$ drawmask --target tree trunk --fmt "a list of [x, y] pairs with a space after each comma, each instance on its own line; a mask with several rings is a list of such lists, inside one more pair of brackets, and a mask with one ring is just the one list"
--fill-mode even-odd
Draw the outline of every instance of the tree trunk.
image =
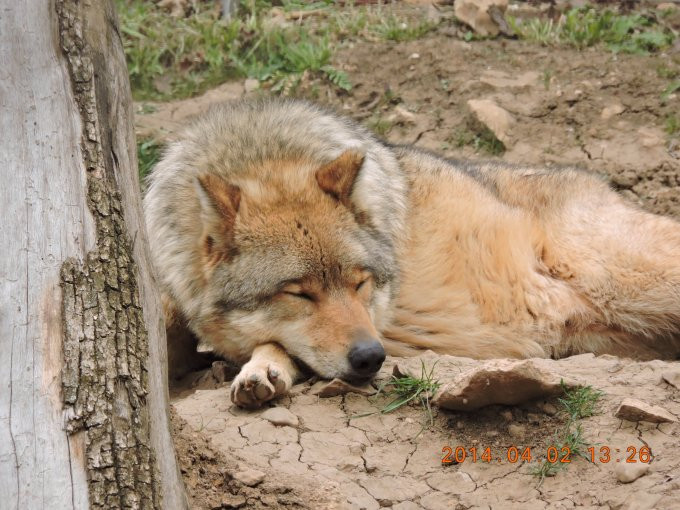
[[159, 297], [153, 281], [140, 199], [130, 93], [113, 0], [0, 0], [0, 206], [3, 212], [0, 227], [0, 506], [4, 509], [131, 508], [187, 508], [187, 503], [169, 431], [165, 335]]

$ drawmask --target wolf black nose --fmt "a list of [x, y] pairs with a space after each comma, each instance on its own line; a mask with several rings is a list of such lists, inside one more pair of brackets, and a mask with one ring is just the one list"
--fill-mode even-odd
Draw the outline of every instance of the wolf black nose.
[[380, 342], [374, 339], [357, 341], [351, 348], [348, 356], [350, 364], [355, 374], [360, 377], [373, 376], [380, 368], [385, 359], [385, 352]]

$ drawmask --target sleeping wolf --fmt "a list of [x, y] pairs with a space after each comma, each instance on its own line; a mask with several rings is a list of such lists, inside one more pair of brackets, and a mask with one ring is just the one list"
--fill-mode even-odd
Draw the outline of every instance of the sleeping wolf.
[[649, 214], [626, 202], [597, 177], [574, 168], [550, 169], [496, 163], [446, 160], [414, 148], [389, 146], [355, 123], [306, 102], [267, 100], [227, 104], [194, 121], [169, 148], [150, 176], [144, 202], [153, 258], [165, 299], [171, 364], [195, 347], [190, 333], [212, 345], [218, 353], [245, 364], [231, 387], [231, 399], [240, 406], [253, 407], [287, 391], [303, 367], [327, 378], [339, 377], [351, 381], [371, 379], [388, 355], [411, 355], [428, 348], [440, 353], [477, 358], [510, 357], [560, 357], [583, 352], [605, 353], [642, 358], [676, 357], [680, 351], [680, 225], [671, 219]]

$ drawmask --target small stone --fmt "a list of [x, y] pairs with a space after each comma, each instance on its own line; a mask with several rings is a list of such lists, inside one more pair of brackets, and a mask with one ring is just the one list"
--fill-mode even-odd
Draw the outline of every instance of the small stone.
[[535, 360], [492, 360], [484, 362], [458, 374], [451, 382], [443, 383], [432, 401], [440, 407], [452, 410], [474, 410], [492, 404], [514, 405], [540, 398], [561, 395], [566, 387], [574, 387], [575, 383], [563, 376], [545, 368]]
[[399, 105], [394, 108], [394, 113], [387, 118], [392, 122], [395, 122], [403, 124], [415, 123], [416, 116], [411, 112]]
[[492, 15], [494, 10], [498, 11], [502, 14], [506, 9], [508, 5], [508, 0], [457, 0], [454, 5], [454, 11], [457, 19], [471, 27], [474, 31], [483, 36], [495, 36], [499, 34], [501, 29]]
[[527, 419], [530, 423], [535, 424], [539, 424], [540, 422], [540, 418], [538, 414], [532, 413], [527, 413]]
[[680, 389], [680, 368], [675, 370], [670, 370], [662, 373], [662, 378], [669, 384], [676, 388]]
[[639, 478], [647, 473], [650, 467], [648, 463], [636, 462], [638, 463], [630, 463], [624, 462], [616, 465], [614, 472], [618, 481], [622, 483], [629, 483]]
[[666, 410], [658, 406], [653, 406], [639, 400], [630, 398], [626, 398], [621, 403], [615, 414], [616, 418], [624, 419], [630, 421], [644, 421], [654, 423], [674, 422], [678, 420]]
[[540, 406], [541, 409], [546, 415], [553, 416], [557, 414], [558, 410], [552, 403], [546, 402]]
[[313, 385], [310, 392], [312, 394], [321, 397], [332, 397], [346, 394], [351, 392], [366, 396], [372, 395], [376, 392], [374, 388], [368, 384], [359, 387], [350, 384], [340, 379], [337, 378], [330, 381], [320, 381]]
[[513, 415], [511, 410], [505, 410], [500, 413], [500, 414], [503, 419], [507, 422], [511, 422], [513, 419]]
[[248, 93], [252, 92], [260, 88], [260, 85], [259, 80], [251, 78], [245, 80], [244, 85], [245, 92]]
[[611, 118], [624, 112], [625, 109], [623, 105], [619, 103], [615, 103], [604, 108], [601, 113], [600, 117], [604, 120], [607, 120]]
[[515, 123], [513, 116], [506, 110], [502, 108], [490, 99], [472, 99], [467, 101], [468, 107], [477, 119], [480, 122], [488, 128], [499, 140], [505, 144], [509, 143], [511, 129]]
[[522, 425], [514, 424], [510, 424], [508, 427], [508, 432], [511, 437], [515, 439], [521, 439], [524, 437], [526, 428]]
[[257, 470], [251, 469], [245, 469], [234, 473], [233, 478], [245, 485], [250, 487], [254, 487], [263, 481], [265, 477], [265, 473]]
[[412, 53], [409, 57], [409, 59], [418, 59], [420, 58], [420, 54], [418, 53]]
[[278, 426], [286, 426], [297, 427], [299, 423], [298, 417], [287, 409], [283, 407], [274, 407], [265, 411], [261, 416], [261, 417]]
[[243, 507], [246, 503], [246, 498], [242, 495], [236, 495], [228, 494], [223, 496], [221, 500], [221, 507], [227, 509], [235, 509]]
[[488, 436], [486, 437], [495, 437], [499, 435], [499, 432], [495, 430], [489, 430], [491, 431], [487, 431], [486, 435]]
[[656, 5], [656, 9], [661, 10], [659, 11], [674, 10], [678, 8], [678, 7], [675, 3], [671, 2], [663, 2]]

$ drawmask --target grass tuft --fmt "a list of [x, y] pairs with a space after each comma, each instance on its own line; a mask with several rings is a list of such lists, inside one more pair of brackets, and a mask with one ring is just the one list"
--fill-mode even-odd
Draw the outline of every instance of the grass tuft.
[[470, 121], [467, 126], [459, 128], [455, 134], [455, 143], [457, 147], [472, 146], [476, 152], [492, 156], [500, 156], [505, 152], [506, 147], [489, 128], [476, 121]]
[[161, 156], [163, 145], [153, 139], [150, 138], [146, 139], [141, 139], [137, 141], [137, 149], [139, 173], [140, 182], [141, 182], [143, 186], [144, 180], [151, 170], [154, 165], [158, 162]]
[[332, 66], [332, 57], [338, 47], [349, 44], [358, 39], [404, 41], [422, 37], [435, 27], [435, 23], [412, 17], [386, 14], [383, 5], [335, 9], [333, 0], [306, 1], [302, 0], [242, 0], [240, 12], [230, 21], [223, 21], [213, 2], [192, 2], [190, 13], [184, 18], [173, 17], [149, 0], [116, 0], [124, 46], [134, 98], [138, 100], [166, 100], [196, 95], [231, 78], [248, 77], [259, 79], [263, 87], [282, 94], [293, 93], [304, 77], [326, 81], [344, 92], [350, 90], [352, 85], [347, 73]]
[[431, 398], [433, 397], [440, 385], [438, 381], [434, 380], [433, 375], [436, 362], [432, 366], [428, 372], [423, 361], [421, 361], [421, 373], [420, 377], [407, 376], [403, 377], [397, 377], [392, 375], [390, 379], [380, 386], [377, 393], [374, 398], [380, 397], [381, 393], [393, 399], [378, 411], [356, 415], [351, 417], [352, 419], [376, 414], [386, 414], [394, 411], [412, 402], [419, 402], [428, 417], [426, 424], [434, 425], [434, 415], [431, 406]]
[[[564, 392], [564, 397], [558, 400], [562, 407], [562, 414], [566, 415], [566, 423], [556, 431], [551, 444], [561, 451], [564, 447], [569, 448], [571, 456], [580, 456], [586, 459], [587, 444], [584, 438], [582, 427], [578, 420], [594, 415], [599, 401], [603, 394], [600, 390], [594, 389], [590, 386], [584, 386], [568, 389], [562, 380], [561, 384]], [[539, 487], [545, 478], [553, 476], [570, 464], [559, 462], [550, 462], [546, 460], [539, 465], [532, 468], [529, 472], [539, 478]]]
[[582, 49], [602, 43], [607, 45], [614, 52], [645, 54], [661, 50], [670, 46], [677, 36], [675, 32], [658, 24], [656, 16], [643, 14], [620, 14], [610, 9], [599, 10], [592, 7], [581, 7], [571, 9], [562, 15], [558, 20], [533, 18], [529, 20], [519, 20], [515, 18], [509, 18], [509, 23], [516, 34], [521, 38], [545, 45], [568, 45], [578, 49]]

